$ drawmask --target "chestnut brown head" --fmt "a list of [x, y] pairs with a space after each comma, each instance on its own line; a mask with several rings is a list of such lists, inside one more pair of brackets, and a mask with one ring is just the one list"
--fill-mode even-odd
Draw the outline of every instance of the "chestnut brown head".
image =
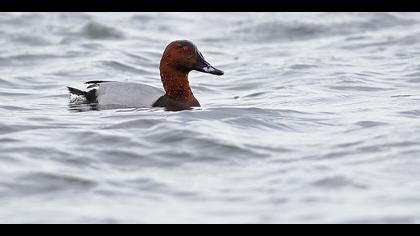
[[190, 71], [194, 70], [206, 73], [214, 74], [219, 76], [224, 74], [224, 72], [213, 67], [206, 61], [201, 53], [193, 43], [189, 41], [185, 40], [179, 40], [170, 43], [165, 49], [160, 64], [161, 70], [163, 66], [167, 67], [171, 67], [176, 71], [188, 74]]

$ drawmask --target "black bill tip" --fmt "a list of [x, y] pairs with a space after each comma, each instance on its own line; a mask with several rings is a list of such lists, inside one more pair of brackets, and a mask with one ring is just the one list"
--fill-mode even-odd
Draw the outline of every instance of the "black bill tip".
[[197, 61], [193, 67], [193, 69], [202, 72], [212, 74], [220, 76], [224, 74], [224, 72], [214, 67], [209, 63], [205, 60], [201, 53], [197, 50], [196, 49], [197, 53], [198, 57], [197, 56]]
[[202, 68], [202, 72], [204, 72], [220, 76], [224, 74], [224, 72], [209, 65], [210, 66], [205, 66], [207, 67]]

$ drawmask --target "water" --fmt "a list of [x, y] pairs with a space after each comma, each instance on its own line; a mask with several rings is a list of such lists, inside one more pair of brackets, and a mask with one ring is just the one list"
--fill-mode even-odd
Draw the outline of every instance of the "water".
[[[82, 13], [1, 13], [0, 18], [0, 157], [0, 222], [7, 223], [420, 223], [420, 104], [420, 13]], [[166, 44], [177, 39], [188, 39], [194, 42], [211, 64], [225, 72], [222, 78], [196, 72], [190, 73], [190, 83], [203, 108], [189, 111], [167, 112], [161, 109], [130, 109], [89, 111], [86, 107], [70, 108], [66, 86], [83, 88], [82, 83], [91, 80], [109, 80], [139, 82], [161, 87], [158, 68], [160, 57]]]

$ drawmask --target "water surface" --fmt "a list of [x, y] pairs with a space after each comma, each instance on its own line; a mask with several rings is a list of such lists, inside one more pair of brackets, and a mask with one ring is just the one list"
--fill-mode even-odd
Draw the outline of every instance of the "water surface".
[[[420, 14], [416, 13], [1, 13], [0, 18], [0, 189], [0, 222], [9, 223], [420, 223], [420, 104]], [[190, 111], [168, 112], [161, 109], [127, 109], [88, 111], [87, 107], [69, 108], [66, 86], [81, 88], [86, 80], [106, 80], [138, 82], [161, 87], [158, 68], [162, 51], [170, 41], [187, 38], [195, 43], [209, 62], [226, 73], [221, 77], [195, 72], [189, 75], [194, 94], [204, 107]]]

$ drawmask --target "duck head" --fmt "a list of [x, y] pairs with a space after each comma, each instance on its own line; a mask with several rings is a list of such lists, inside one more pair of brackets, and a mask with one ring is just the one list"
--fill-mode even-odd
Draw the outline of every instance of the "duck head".
[[170, 68], [177, 72], [182, 73], [188, 74], [190, 71], [194, 70], [219, 76], [224, 74], [224, 72], [216, 68], [211, 65], [206, 61], [201, 53], [195, 45], [191, 42], [187, 40], [179, 40], [170, 43], [165, 49], [160, 64], [160, 69], [166, 68]]
[[192, 42], [185, 40], [171, 42], [165, 49], [160, 64], [160, 73], [163, 86], [165, 90], [165, 95], [160, 98], [153, 106], [164, 107], [170, 110], [179, 110], [188, 109], [192, 107], [200, 107], [200, 104], [194, 96], [188, 80], [188, 75], [190, 71], [194, 70], [219, 76], [224, 74], [223, 71], [217, 69], [212, 66], [206, 61], [201, 53]]

